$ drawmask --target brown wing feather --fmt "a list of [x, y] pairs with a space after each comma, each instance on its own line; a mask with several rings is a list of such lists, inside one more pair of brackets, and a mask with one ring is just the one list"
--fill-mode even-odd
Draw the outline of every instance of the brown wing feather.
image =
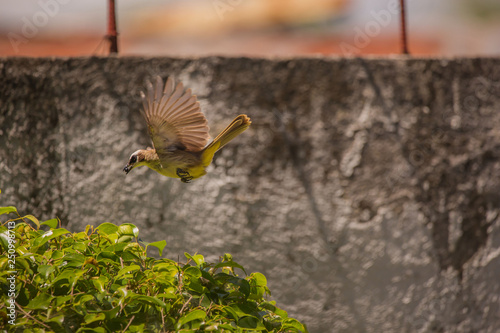
[[194, 95], [192, 95], [191, 89], [184, 90], [183, 83], [178, 83], [176, 87], [174, 81], [170, 76], [164, 85], [160, 77], [158, 76], [154, 85], [149, 82], [146, 84], [147, 89], [146, 93], [141, 92], [143, 107], [143, 114], [146, 120], [151, 138], [155, 149], [160, 155], [165, 152], [181, 148], [194, 152], [201, 151], [206, 145], [209, 140], [209, 128], [205, 117], [200, 108], [199, 103]]

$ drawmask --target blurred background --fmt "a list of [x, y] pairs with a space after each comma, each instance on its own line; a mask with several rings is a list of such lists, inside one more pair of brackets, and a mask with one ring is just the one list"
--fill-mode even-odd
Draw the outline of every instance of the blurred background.
[[[399, 0], [140, 0], [116, 0], [119, 38], [119, 53], [123, 55], [185, 55], [278, 56], [301, 55], [352, 55], [375, 54], [379, 55], [399, 53]], [[0, 0], [0, 56], [59, 56], [104, 55], [109, 48], [107, 42], [108, 0]], [[500, 0], [406, 0], [407, 8], [409, 50], [413, 55], [472, 56], [496, 55], [500, 53]]]

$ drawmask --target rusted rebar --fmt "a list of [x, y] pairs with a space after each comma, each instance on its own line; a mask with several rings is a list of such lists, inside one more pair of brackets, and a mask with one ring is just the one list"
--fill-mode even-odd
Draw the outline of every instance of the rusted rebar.
[[401, 50], [402, 54], [409, 54], [407, 42], [407, 34], [406, 19], [405, 0], [400, 0], [400, 4], [401, 24], [401, 41], [400, 39], [401, 46]]
[[116, 24], [116, 19], [115, 0], [109, 0], [108, 3], [109, 16], [108, 19], [108, 32], [107, 37], [110, 43], [110, 47], [109, 50], [110, 54], [114, 54], [113, 53], [117, 54], [118, 52], [118, 45], [117, 36], [118, 36]]

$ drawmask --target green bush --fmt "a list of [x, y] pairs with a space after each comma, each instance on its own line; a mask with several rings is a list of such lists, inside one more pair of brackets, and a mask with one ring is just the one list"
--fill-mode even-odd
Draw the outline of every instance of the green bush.
[[[277, 307], [274, 302], [266, 301], [265, 297], [269, 292], [265, 276], [259, 273], [246, 274], [245, 269], [226, 254], [216, 263], [206, 262], [201, 254], [191, 255], [185, 252], [186, 262], [181, 263], [165, 258], [157, 259], [147, 256], [147, 249], [157, 249], [161, 258], [166, 241], [147, 243], [138, 240], [139, 229], [131, 224], [116, 225], [105, 222], [96, 228], [88, 225], [83, 232], [73, 233], [59, 227], [60, 221], [54, 219], [41, 223], [32, 215], [18, 216], [0, 225], [0, 285], [2, 289], [0, 309], [0, 328], [12, 332], [196, 332], [204, 331], [223, 332], [307, 332], [305, 326]], [[17, 214], [15, 207], [0, 207], [0, 214]], [[14, 306], [17, 318], [9, 324], [11, 310]], [[9, 300], [15, 300], [16, 304], [12, 306]]]

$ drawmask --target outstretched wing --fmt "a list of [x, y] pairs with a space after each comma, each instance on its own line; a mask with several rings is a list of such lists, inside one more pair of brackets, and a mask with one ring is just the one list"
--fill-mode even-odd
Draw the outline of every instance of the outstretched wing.
[[178, 83], [176, 87], [174, 80], [169, 76], [164, 87], [162, 79], [158, 76], [154, 85], [148, 81], [146, 94], [141, 92], [143, 107], [143, 114], [147, 122], [149, 133], [156, 151], [160, 156], [170, 151], [174, 151], [179, 149], [196, 152], [202, 150], [210, 139], [209, 134], [209, 128], [205, 117], [201, 110], [195, 95], [192, 95], [191, 89], [184, 90], [183, 83]]

